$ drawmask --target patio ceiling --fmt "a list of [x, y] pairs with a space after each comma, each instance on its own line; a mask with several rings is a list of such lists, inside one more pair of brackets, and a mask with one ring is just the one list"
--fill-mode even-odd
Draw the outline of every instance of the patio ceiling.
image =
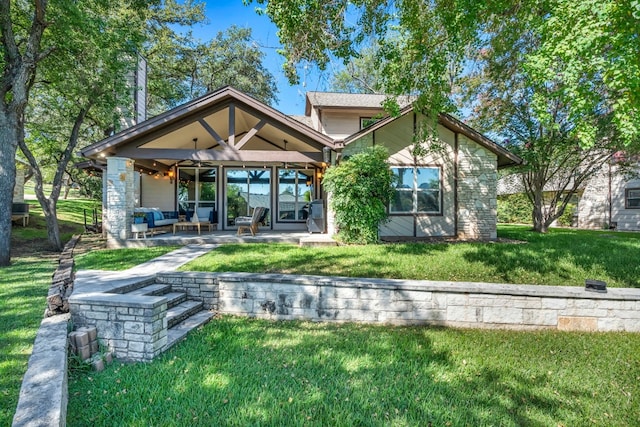
[[158, 162], [168, 167], [180, 162], [204, 162], [212, 164], [276, 163], [280, 162], [299, 163], [321, 163], [323, 147], [335, 148], [332, 139], [262, 103], [230, 87], [226, 87], [148, 120], [86, 148], [81, 152], [85, 157], [96, 159], [112, 156], [129, 157], [140, 163]]

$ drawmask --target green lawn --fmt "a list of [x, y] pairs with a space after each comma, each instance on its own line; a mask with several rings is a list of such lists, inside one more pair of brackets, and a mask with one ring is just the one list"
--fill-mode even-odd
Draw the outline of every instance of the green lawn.
[[[30, 201], [30, 224], [26, 228], [16, 224], [12, 228], [12, 252], [21, 254], [13, 257], [11, 266], [0, 268], [0, 426], [11, 425], [18, 399], [19, 391], [38, 328], [43, 317], [48, 289], [51, 283], [51, 277], [57, 266], [58, 254], [47, 251], [47, 236], [41, 209], [36, 201]], [[95, 202], [84, 200], [68, 200], [59, 202], [59, 216], [63, 241], [67, 240], [74, 234], [82, 232], [82, 208], [93, 206]]]
[[518, 241], [513, 243], [404, 243], [364, 246], [318, 247], [301, 247], [285, 244], [224, 245], [180, 268], [184, 271], [232, 271], [332, 275], [360, 277], [529, 284], [583, 286], [586, 278], [605, 280], [609, 287], [640, 287], [640, 233], [607, 232], [564, 229], [552, 229], [546, 236], [531, 232], [527, 226], [501, 225], [499, 229], [499, 238]]
[[[73, 370], [70, 384], [69, 425], [428, 425], [524, 425], [635, 425], [640, 417], [640, 334], [587, 334], [550, 332], [516, 332], [306, 323], [275, 323], [225, 317], [214, 321], [151, 364], [113, 365], [101, 374]], [[565, 230], [553, 230], [547, 235], [530, 234], [526, 227], [499, 226], [499, 237], [527, 243], [396, 244], [365, 247], [303, 248], [287, 245], [225, 245], [186, 266], [185, 270], [274, 272], [333, 275], [574, 285], [582, 286], [585, 277], [607, 280], [609, 286], [640, 287], [640, 234]], [[0, 270], [0, 425], [11, 424], [21, 381], [42, 315], [56, 259], [39, 253], [15, 258], [12, 266]], [[152, 248], [120, 251], [94, 251], [76, 258], [78, 268], [124, 269], [158, 256], [174, 248]], [[29, 227], [13, 226], [13, 247], [35, 247], [47, 238], [38, 206], [34, 206]], [[59, 207], [64, 239], [82, 231], [82, 209], [95, 207], [95, 201], [61, 201]]]
[[128, 365], [115, 364], [101, 373], [74, 371], [70, 378], [69, 426], [149, 426], [271, 425], [346, 426], [360, 425], [425, 426], [512, 426], [533, 425], [538, 426], [637, 425], [640, 415], [640, 334], [609, 333], [605, 334], [563, 333], [554, 331], [518, 332], [295, 322], [274, 322], [225, 317], [213, 321], [152, 363]]

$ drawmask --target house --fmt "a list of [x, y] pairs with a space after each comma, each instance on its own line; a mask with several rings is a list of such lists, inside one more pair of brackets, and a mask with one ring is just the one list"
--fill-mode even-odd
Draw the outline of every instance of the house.
[[[613, 161], [604, 165], [600, 170], [579, 186], [570, 203], [575, 207], [573, 225], [579, 228], [588, 229], [614, 229], [626, 231], [640, 231], [640, 163], [630, 170], [628, 168], [622, 169]], [[510, 174], [499, 179], [497, 190], [499, 195], [507, 195], [523, 193], [524, 187], [519, 174]], [[559, 191], [557, 183], [552, 181], [545, 186], [544, 191], [545, 198], [549, 199], [555, 193]]]
[[[328, 199], [322, 187], [323, 172], [341, 160], [368, 145], [381, 144], [389, 148], [392, 170], [400, 179], [395, 200], [390, 207], [390, 221], [379, 228], [382, 237], [419, 237], [444, 236], [474, 239], [496, 239], [496, 185], [498, 168], [520, 163], [519, 158], [451, 116], [442, 113], [438, 119], [438, 135], [446, 150], [415, 160], [411, 152], [416, 124], [425, 119], [407, 104], [397, 117], [385, 117], [381, 106], [384, 96], [311, 92], [307, 95], [305, 116], [288, 116], [231, 87], [224, 87], [115, 134], [82, 150], [81, 154], [95, 163], [104, 163], [105, 208], [104, 223], [109, 244], [114, 247], [130, 236], [131, 215], [136, 206], [153, 207], [182, 214], [197, 210], [199, 217], [208, 214], [217, 218], [218, 230], [236, 230], [235, 217], [249, 215], [253, 208], [260, 206], [270, 210], [264, 226], [273, 231], [306, 230], [309, 200]], [[330, 213], [327, 231], [334, 232]]]

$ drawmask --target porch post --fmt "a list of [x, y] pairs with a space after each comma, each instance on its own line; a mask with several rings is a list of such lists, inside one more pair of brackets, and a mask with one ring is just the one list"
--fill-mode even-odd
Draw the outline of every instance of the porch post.
[[326, 231], [329, 236], [332, 236], [336, 234], [335, 219], [335, 213], [332, 208], [331, 210], [332, 193], [326, 191]]
[[106, 186], [106, 200], [104, 222], [107, 240], [107, 247], [112, 248], [122, 247], [127, 238], [130, 237], [130, 232], [134, 207], [134, 163], [131, 159], [118, 157], [107, 157]]

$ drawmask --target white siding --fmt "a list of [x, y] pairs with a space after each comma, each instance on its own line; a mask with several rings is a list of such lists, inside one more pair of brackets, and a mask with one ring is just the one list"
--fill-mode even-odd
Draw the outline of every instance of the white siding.
[[140, 206], [145, 207], [156, 207], [163, 211], [171, 211], [175, 210], [175, 180], [173, 185], [168, 178], [161, 176], [157, 178], [153, 175], [143, 174], [140, 176], [141, 180], [142, 198], [140, 202]]
[[323, 109], [321, 112], [321, 127], [320, 131], [334, 138], [342, 139], [355, 133], [360, 130], [360, 118], [367, 117], [372, 117], [383, 113], [383, 109], [375, 110], [338, 110]]

